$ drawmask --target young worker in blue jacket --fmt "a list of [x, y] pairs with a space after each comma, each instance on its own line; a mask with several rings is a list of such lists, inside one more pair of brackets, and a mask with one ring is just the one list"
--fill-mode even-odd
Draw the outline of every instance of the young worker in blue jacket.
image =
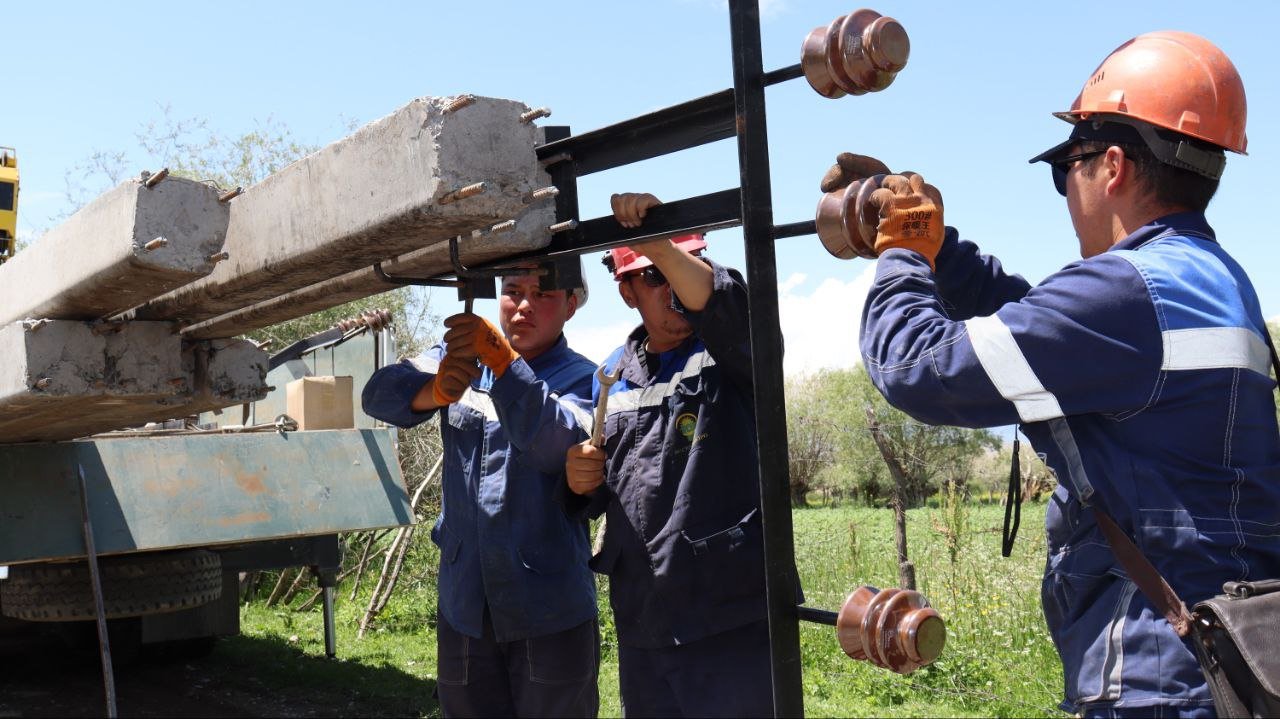
[[[1042, 593], [1044, 612], [1065, 668], [1065, 710], [1085, 716], [1214, 716], [1212, 699], [1191, 647], [1134, 586], [1099, 529], [1093, 507], [1104, 509], [1133, 540], [1188, 605], [1222, 591], [1224, 581], [1280, 577], [1280, 450], [1264, 320], [1250, 279], [1217, 239], [1204, 214], [1225, 164], [1224, 149], [1244, 153], [1245, 91], [1232, 63], [1220, 50], [1195, 34], [1163, 32], [1140, 36], [1119, 47], [1101, 64], [1063, 118], [1074, 125], [1069, 139], [1032, 159], [1048, 163], [1078, 235], [1082, 258], [1032, 287], [943, 225], [941, 197], [918, 176], [886, 178], [871, 203], [878, 212], [876, 277], [865, 306], [860, 347], [870, 376], [891, 403], [924, 422], [977, 427], [1018, 424], [1057, 474], [1059, 484], [1047, 511], [1048, 558]], [[855, 158], [845, 157], [847, 168], [832, 168], [823, 190], [860, 179]]]
[[590, 552], [586, 523], [570, 518], [562, 504], [565, 450], [590, 428], [589, 396], [595, 364], [568, 348], [561, 329], [586, 299], [585, 289], [543, 291], [533, 275], [503, 277], [500, 305], [501, 331], [473, 313], [448, 317], [444, 342], [417, 358], [380, 369], [368, 382], [362, 396], [366, 413], [401, 427], [418, 425], [440, 411], [444, 455], [442, 512], [430, 535], [440, 549], [437, 689], [443, 716], [595, 717], [598, 711], [598, 633], [594, 578], [588, 564]]
[[[609, 577], [610, 598], [617, 627], [621, 700], [627, 716], [760, 716], [773, 712], [746, 291], [741, 274], [697, 255], [707, 246], [700, 234], [614, 249], [606, 258], [625, 304], [639, 310], [643, 322], [605, 362], [606, 372], [621, 371], [621, 378], [609, 388], [603, 450], [584, 443], [571, 448], [565, 462], [570, 490], [585, 498], [586, 512], [607, 517], [603, 546], [591, 565]], [[629, 193], [612, 197], [615, 215], [623, 226], [634, 227], [658, 201], [653, 195]], [[599, 403], [601, 386], [592, 389]]]

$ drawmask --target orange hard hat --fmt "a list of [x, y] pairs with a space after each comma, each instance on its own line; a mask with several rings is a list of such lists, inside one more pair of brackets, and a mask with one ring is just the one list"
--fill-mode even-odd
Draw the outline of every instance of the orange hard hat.
[[1140, 35], [1123, 44], [1104, 59], [1085, 84], [1069, 111], [1053, 114], [1072, 123], [1092, 119], [1095, 114], [1125, 117], [1179, 133], [1240, 154], [1246, 154], [1246, 97], [1242, 81], [1233, 63], [1219, 48], [1200, 36], [1180, 31], [1160, 31]]
[[[642, 269], [653, 264], [652, 261], [628, 247], [618, 247], [610, 251], [615, 279], [621, 279], [626, 273]], [[703, 249], [707, 246], [702, 233], [697, 233], [672, 237], [671, 241], [678, 247], [689, 253], [693, 253]]]

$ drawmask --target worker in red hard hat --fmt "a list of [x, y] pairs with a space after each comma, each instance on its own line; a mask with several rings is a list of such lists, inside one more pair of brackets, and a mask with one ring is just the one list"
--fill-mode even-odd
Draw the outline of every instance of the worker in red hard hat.
[[[602, 371], [620, 378], [604, 390], [598, 378], [592, 389], [597, 406], [607, 397], [603, 448], [587, 442], [571, 447], [566, 458], [567, 486], [584, 516], [606, 518], [603, 541], [591, 567], [610, 578], [610, 596], [618, 638], [620, 693], [626, 716], [771, 716], [772, 688], [754, 417], [746, 287], [740, 273], [701, 256], [707, 242], [697, 233], [612, 250], [604, 257], [625, 303], [639, 311], [642, 323], [605, 362]], [[612, 196], [614, 215], [623, 227], [638, 227], [658, 199], [649, 193], [627, 193]]]
[[[628, 246], [611, 250], [606, 256], [606, 266], [612, 265], [611, 271], [618, 282], [619, 292], [627, 306], [639, 310], [649, 334], [648, 344], [661, 347], [674, 346], [691, 334], [693, 330], [685, 316], [675, 308], [670, 287], [660, 268], [646, 255]], [[669, 243], [692, 257], [699, 257], [707, 245], [701, 233], [673, 237]], [[673, 253], [672, 258], [679, 263], [680, 258]], [[700, 271], [695, 265], [693, 271]]]
[[[1070, 109], [1056, 115], [1072, 124], [1069, 138], [1031, 159], [1049, 164], [1055, 190], [1065, 198], [1082, 257], [1033, 287], [943, 224], [941, 195], [917, 175], [887, 176], [862, 210], [876, 218], [877, 269], [863, 317], [861, 350], [869, 375], [890, 403], [923, 422], [979, 427], [1017, 424], [1056, 474], [1059, 484], [1047, 510], [1048, 558], [1042, 593], [1045, 615], [1064, 666], [1065, 710], [1080, 716], [1214, 716], [1215, 698], [1200, 667], [1184, 614], [1135, 569], [1144, 555], [1188, 607], [1223, 591], [1223, 584], [1280, 577], [1280, 444], [1270, 368], [1277, 363], [1253, 284], [1242, 266], [1228, 253], [1204, 215], [1231, 153], [1245, 154], [1246, 103], [1242, 80], [1228, 57], [1205, 38], [1184, 32], [1154, 32], [1133, 38], [1113, 51], [1089, 77]], [[863, 169], [884, 164], [848, 154], [824, 178], [823, 191], [865, 180]]]

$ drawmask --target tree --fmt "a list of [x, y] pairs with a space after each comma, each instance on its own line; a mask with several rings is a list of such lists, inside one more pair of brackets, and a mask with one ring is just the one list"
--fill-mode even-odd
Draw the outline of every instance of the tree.
[[805, 482], [805, 491], [832, 482], [839, 482], [838, 489], [862, 496], [871, 505], [889, 499], [892, 484], [881, 451], [869, 433], [865, 405], [871, 404], [877, 424], [892, 453], [900, 459], [906, 480], [902, 500], [907, 508], [919, 506], [944, 483], [954, 483], [963, 490], [974, 474], [974, 460], [986, 450], [999, 448], [999, 440], [988, 431], [920, 424], [887, 404], [861, 366], [849, 369], [825, 370], [791, 383], [788, 388], [789, 461], [793, 470], [792, 489], [793, 501], [801, 489], [796, 482]]
[[792, 507], [808, 507], [807, 495], [813, 489], [818, 475], [833, 464], [836, 456], [837, 440], [834, 427], [827, 422], [827, 413], [821, 405], [827, 400], [818, 382], [820, 375], [803, 377], [789, 382], [785, 392], [787, 397], [788, 461]]

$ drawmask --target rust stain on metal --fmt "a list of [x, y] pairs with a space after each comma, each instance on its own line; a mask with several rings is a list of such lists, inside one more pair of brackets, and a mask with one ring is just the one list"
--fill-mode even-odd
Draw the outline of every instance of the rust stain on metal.
[[271, 516], [268, 512], [245, 512], [232, 516], [221, 518], [217, 521], [220, 526], [229, 526], [270, 522]]
[[198, 490], [196, 482], [190, 479], [174, 478], [148, 478], [143, 481], [143, 491], [147, 494], [170, 498], [181, 496], [198, 496]]
[[257, 474], [236, 474], [235, 480], [238, 486], [250, 495], [255, 495], [262, 494], [265, 490], [261, 476]]

